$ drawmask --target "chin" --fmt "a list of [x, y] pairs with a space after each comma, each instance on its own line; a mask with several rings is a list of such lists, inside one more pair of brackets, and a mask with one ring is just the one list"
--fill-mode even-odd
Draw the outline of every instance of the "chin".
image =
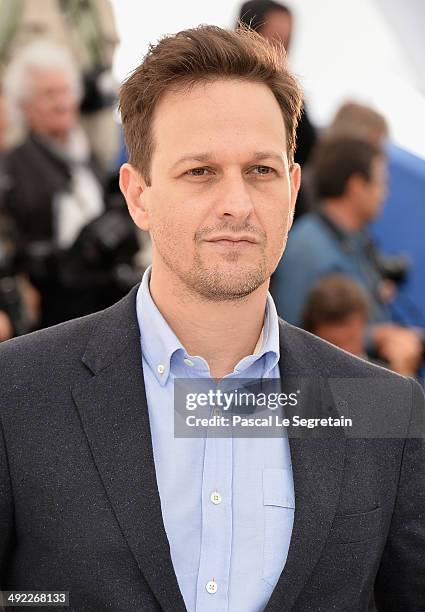
[[269, 277], [260, 266], [243, 271], [232, 269], [228, 266], [218, 266], [197, 274], [197, 278], [194, 283], [199, 293], [211, 299], [220, 300], [230, 300], [241, 299], [251, 294], [267, 281]]

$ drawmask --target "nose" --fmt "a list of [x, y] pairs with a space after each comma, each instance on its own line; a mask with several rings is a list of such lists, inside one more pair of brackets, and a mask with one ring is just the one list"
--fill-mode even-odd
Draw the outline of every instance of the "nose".
[[61, 88], [52, 93], [51, 100], [53, 105], [62, 109], [67, 109], [72, 108], [75, 104], [75, 98], [72, 92], [68, 89]]
[[215, 200], [215, 212], [220, 219], [225, 218], [231, 219], [237, 222], [245, 221], [250, 216], [254, 209], [252, 199], [249, 191], [249, 187], [244, 180], [243, 176], [239, 175], [234, 175], [223, 178], [218, 185]]

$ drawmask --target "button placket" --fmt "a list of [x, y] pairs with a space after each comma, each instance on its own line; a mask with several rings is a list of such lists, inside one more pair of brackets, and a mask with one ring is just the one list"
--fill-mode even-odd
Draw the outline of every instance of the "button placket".
[[205, 442], [204, 472], [202, 490], [202, 521], [201, 550], [197, 588], [197, 599], [196, 608], [206, 612], [215, 612], [219, 609], [227, 609], [231, 553], [232, 531], [232, 510], [231, 501], [232, 479], [232, 438], [216, 438], [207, 436]]

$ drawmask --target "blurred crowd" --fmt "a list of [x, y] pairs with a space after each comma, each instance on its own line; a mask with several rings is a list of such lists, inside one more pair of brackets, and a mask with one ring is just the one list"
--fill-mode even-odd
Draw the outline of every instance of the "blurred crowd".
[[[111, 73], [113, 53], [118, 40], [109, 1], [82, 2], [45, 2], [49, 10], [34, 12], [35, 2], [3, 0], [2, 10], [9, 27], [3, 29], [0, 54], [0, 341], [104, 308], [123, 296], [139, 279], [149, 260], [149, 238], [140, 235], [131, 221], [118, 187], [117, 168], [125, 156], [119, 124], [115, 119], [117, 88]], [[316, 130], [309, 117], [308, 106], [304, 107], [298, 128], [296, 162], [302, 166], [303, 176], [294, 222], [284, 255], [272, 279], [271, 290], [281, 317], [364, 359], [371, 360], [404, 375], [418, 376], [424, 360], [424, 329], [395, 320], [390, 307], [415, 262], [407, 263], [403, 258], [384, 256], [371, 236], [368, 226], [379, 216], [388, 193], [387, 143], [391, 137], [386, 119], [374, 109], [357, 102], [345, 102], [326, 129]], [[241, 5], [239, 19], [274, 44], [283, 45], [289, 55], [294, 19], [289, 8], [272, 0], [252, 0]]]
[[88, 3], [74, 2], [46, 2], [38, 3], [2, 0], [2, 19], [9, 20], [0, 40], [1, 82], [0, 123], [0, 339], [4, 339], [99, 310], [117, 301], [138, 281], [144, 268], [143, 258], [146, 242], [136, 231], [119, 190], [115, 165], [120, 143], [120, 128], [114, 117], [117, 93], [111, 70], [113, 53], [117, 40], [111, 7], [106, 0]]

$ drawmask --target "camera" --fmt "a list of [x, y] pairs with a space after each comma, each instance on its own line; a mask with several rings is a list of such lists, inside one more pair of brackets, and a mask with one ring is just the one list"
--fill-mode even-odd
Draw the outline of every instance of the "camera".
[[376, 256], [376, 261], [378, 269], [385, 280], [389, 280], [400, 286], [407, 278], [410, 267], [410, 262], [408, 258], [402, 255], [390, 256], [377, 253]]

